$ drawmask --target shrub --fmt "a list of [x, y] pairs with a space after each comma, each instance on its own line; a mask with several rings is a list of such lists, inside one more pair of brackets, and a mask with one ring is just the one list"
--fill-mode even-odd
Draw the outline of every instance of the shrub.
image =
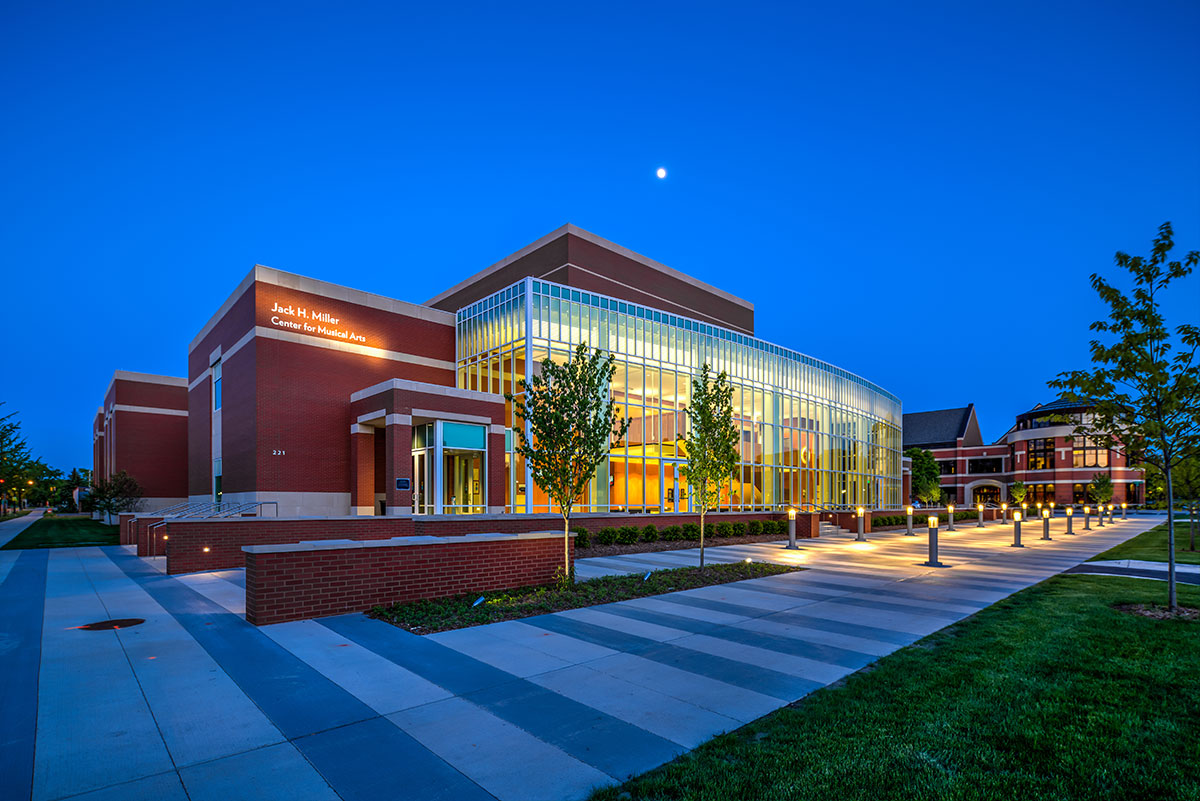
[[728, 522], [721, 522], [715, 525], [717, 536], [724, 538], [731, 537], [733, 533], [732, 525]]
[[758, 520], [756, 519], [749, 522], [747, 526], [747, 533], [752, 536], [757, 536], [763, 534], [763, 521]]
[[642, 529], [641, 536], [641, 541], [647, 543], [651, 543], [659, 540], [659, 533], [654, 525], [647, 525]]
[[602, 527], [597, 535], [596, 540], [599, 545], [611, 545], [616, 544], [618, 532], [615, 527]]
[[682, 527], [677, 525], [672, 525], [664, 528], [659, 532], [661, 541], [677, 541], [683, 539]]
[[700, 528], [698, 524], [693, 523], [689, 523], [682, 526], [682, 534], [684, 540], [693, 541], [699, 541], [700, 537]]
[[[787, 523], [783, 521], [764, 521], [764, 534], [781, 535], [787, 535]], [[770, 530], [767, 529], [768, 525], [770, 526]]]
[[636, 544], [640, 536], [640, 532], [636, 526], [621, 526], [617, 533], [617, 543], [624, 545]]
[[716, 530], [716, 524], [712, 523], [705, 524], [704, 533], [706, 541], [716, 538], [718, 536]]
[[576, 534], [575, 541], [575, 547], [578, 549], [585, 549], [590, 547], [590, 535], [587, 529], [582, 527], [576, 527], [571, 530]]
[[731, 524], [732, 530], [732, 536], [737, 537], [742, 537], [746, 535], [747, 527], [745, 522], [735, 522]]

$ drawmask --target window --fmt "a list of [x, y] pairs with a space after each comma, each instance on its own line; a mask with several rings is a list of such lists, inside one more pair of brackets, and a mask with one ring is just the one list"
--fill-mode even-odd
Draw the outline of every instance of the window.
[[222, 375], [221, 362], [219, 361], [212, 365], [213, 409], [215, 411], [221, 409], [221, 401]]
[[949, 460], [945, 461], [937, 461], [941, 475], [951, 475], [956, 474], [956, 460]]
[[968, 472], [972, 474], [981, 473], [998, 473], [1002, 472], [1002, 458], [982, 458], [980, 459], [971, 459], [968, 463]]
[[1054, 452], [1054, 441], [1051, 437], [1043, 439], [1032, 439], [1027, 442], [1027, 461], [1026, 470], [1054, 469], [1055, 465]]
[[213, 499], [215, 503], [221, 503], [222, 499], [222, 458], [217, 458], [213, 460]]
[[1084, 437], [1076, 439], [1072, 452], [1073, 462], [1073, 467], [1079, 468], [1084, 467], [1109, 467], [1109, 450], [1092, 438]]
[[1074, 504], [1083, 505], [1090, 503], [1088, 492], [1091, 484], [1085, 484], [1075, 483], [1073, 487], [1072, 495]]
[[1027, 486], [1026, 503], [1033, 504], [1039, 503], [1047, 504], [1052, 501], [1055, 501], [1055, 484], [1031, 484]]

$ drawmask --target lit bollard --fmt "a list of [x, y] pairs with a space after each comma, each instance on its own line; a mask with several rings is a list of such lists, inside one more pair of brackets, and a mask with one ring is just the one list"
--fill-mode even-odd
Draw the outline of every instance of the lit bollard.
[[948, 516], [947, 531], [950, 532], [955, 531], [954, 518], [955, 508], [953, 504], [949, 504], [947, 507]]
[[1115, 508], [1113, 504], [1108, 504], [1109, 520], [1109, 524], [1115, 524], [1114, 513]]
[[1127, 520], [1127, 508], [1128, 504], [1123, 502], [1121, 505], [1122, 513], [1122, 520]]
[[977, 504], [978, 518], [977, 527], [982, 528], [984, 527], [984, 504]]
[[1038, 516], [1040, 517], [1044, 506], [1043, 502], [1036, 502], [1036, 508]]
[[938, 519], [936, 515], [930, 515], [928, 519], [928, 536], [929, 560], [922, 565], [932, 567], [944, 567], [945, 565], [938, 561]]
[[915, 536], [915, 533], [913, 529], [913, 515], [914, 509], [912, 505], [906, 506], [907, 528], [905, 534], [907, 536]]
[[1028, 504], [1022, 501], [1021, 506], [1022, 514], [1023, 518], [1028, 519], [1028, 511], [1027, 513]]
[[1002, 525], [1007, 524], [1008, 520], [1008, 507], [1007, 503], [1001, 503], [1002, 517]]
[[1014, 538], [1011, 547], [1015, 547], [1019, 548], [1023, 547], [1021, 540], [1021, 529], [1022, 513], [1014, 509], [1013, 515], [1014, 531]]
[[856, 542], [865, 542], [867, 541], [864, 530], [864, 508], [860, 506], [856, 508], [857, 520], [857, 531]]
[[787, 549], [795, 550], [799, 549], [796, 542], [796, 518], [797, 510], [793, 507], [788, 508], [788, 542]]
[[1104, 507], [1101, 503], [1097, 508], [1098, 526], [1101, 528], [1105, 526], [1104, 517]]
[[1048, 541], [1052, 540], [1050, 533], [1050, 513], [1049, 509], [1044, 509], [1042, 512], [1043, 526], [1043, 533], [1041, 539]]
[[1091, 531], [1090, 520], [1091, 507], [1085, 504], [1084, 509], [1085, 521], [1083, 531]]
[[1066, 523], [1066, 535], [1074, 535], [1073, 528], [1073, 507], [1069, 506], [1065, 507]]
[[1055, 508], [1055, 502], [1051, 500], [1048, 504], [1050, 510], [1050, 514], [1052, 518], [1053, 517]]

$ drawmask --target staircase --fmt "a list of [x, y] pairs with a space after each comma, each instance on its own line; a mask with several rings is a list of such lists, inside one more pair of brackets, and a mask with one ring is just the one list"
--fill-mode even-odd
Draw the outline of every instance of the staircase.
[[852, 536], [852, 532], [842, 528], [833, 523], [824, 521], [820, 521], [818, 535], [821, 538], [848, 536]]

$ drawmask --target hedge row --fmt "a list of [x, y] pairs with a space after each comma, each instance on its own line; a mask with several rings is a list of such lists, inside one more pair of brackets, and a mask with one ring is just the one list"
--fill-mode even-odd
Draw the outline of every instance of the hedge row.
[[[599, 545], [650, 543], [660, 541], [683, 541], [698, 542], [700, 538], [700, 525], [689, 523], [681, 526], [675, 525], [658, 528], [653, 525], [613, 527], [604, 527], [593, 536], [583, 527], [574, 528], [576, 548], [587, 549], [594, 542]], [[766, 535], [787, 535], [788, 526], [786, 521], [752, 520], [748, 522], [722, 522], [705, 524], [706, 539]]]
[[[907, 519], [906, 515], [889, 515], [874, 518], [872, 525], [880, 527], [906, 525]], [[971, 519], [975, 520], [978, 516], [977, 510], [959, 510], [954, 513], [955, 522]], [[927, 524], [929, 515], [914, 513], [913, 518], [914, 526]], [[937, 514], [940, 524], [944, 523], [947, 517], [946, 513]]]

